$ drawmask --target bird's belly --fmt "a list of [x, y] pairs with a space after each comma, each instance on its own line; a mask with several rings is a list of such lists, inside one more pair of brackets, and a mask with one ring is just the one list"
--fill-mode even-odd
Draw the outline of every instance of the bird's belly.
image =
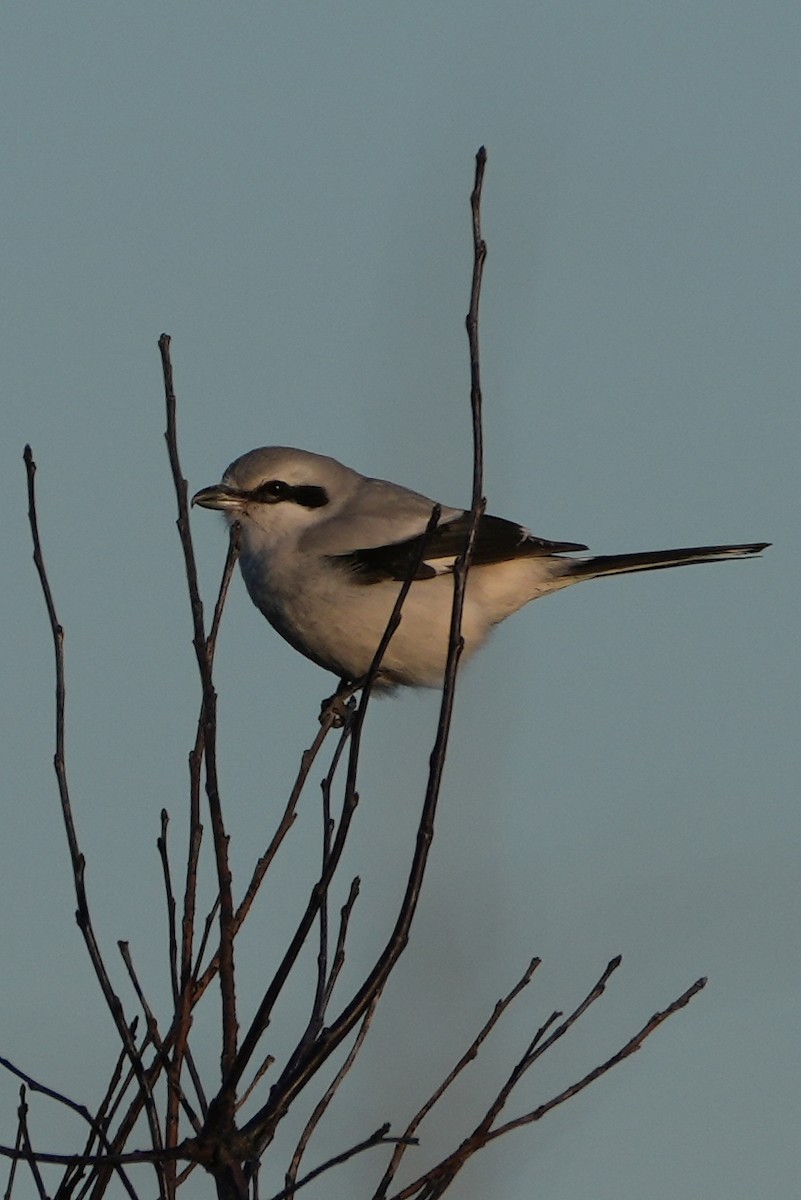
[[[294, 586], [254, 587], [246, 574], [245, 579], [252, 598], [276, 630], [299, 652], [342, 678], [355, 680], [367, 675], [402, 586], [396, 581], [363, 584], [333, 575], [329, 581], [317, 578], [314, 588], [296, 578]], [[382, 658], [377, 685], [387, 687], [398, 685], [436, 687], [442, 684], [448, 653], [454, 585], [452, 574], [413, 583], [405, 599], [399, 623]], [[540, 593], [532, 584], [530, 559], [528, 564], [504, 564], [488, 569], [476, 568], [469, 574], [461, 630], [466, 658], [484, 642], [492, 626]], [[274, 601], [279, 593], [282, 598], [280, 605]]]

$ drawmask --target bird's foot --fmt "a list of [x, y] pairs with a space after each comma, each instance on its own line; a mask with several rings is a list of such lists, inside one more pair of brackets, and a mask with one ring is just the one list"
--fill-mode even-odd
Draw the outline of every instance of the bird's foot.
[[342, 728], [351, 720], [356, 708], [355, 692], [359, 685], [347, 680], [342, 680], [337, 690], [333, 695], [322, 702], [319, 718], [321, 724], [330, 723], [333, 728]]

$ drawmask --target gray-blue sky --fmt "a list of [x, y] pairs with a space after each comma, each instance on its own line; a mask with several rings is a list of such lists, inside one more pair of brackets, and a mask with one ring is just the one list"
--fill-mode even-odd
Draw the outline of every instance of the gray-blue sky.
[[[767, 538], [777, 546], [760, 562], [601, 582], [534, 606], [505, 625], [463, 677], [439, 829], [418, 930], [375, 1030], [375, 1053], [342, 1101], [359, 1134], [388, 1118], [399, 1124], [535, 952], [546, 961], [476, 1080], [431, 1134], [435, 1146], [460, 1133], [503, 1066], [551, 1008], [571, 1006], [618, 950], [626, 961], [601, 1006], [529, 1084], [520, 1103], [537, 1103], [597, 1061], [701, 973], [711, 986], [632, 1061], [542, 1125], [495, 1148], [461, 1182], [458, 1196], [561, 1197], [790, 1196], [798, 1176], [798, 752], [797, 526], [800, 29], [798, 6], [784, 3], [549, 3], [114, 5], [6, 4], [0, 14], [3, 429], [3, 710], [4, 766], [2, 1054], [90, 1103], [114, 1042], [80, 949], [52, 774], [52, 656], [27, 541], [21, 448], [29, 440], [38, 459], [42, 531], [68, 647], [70, 770], [94, 907], [105, 944], [128, 937], [154, 994], [165, 996], [163, 920], [155, 842], [160, 807], [172, 810], [177, 850], [196, 694], [167, 466], [156, 336], [172, 333], [184, 467], [193, 487], [213, 483], [229, 460], [257, 444], [298, 444], [459, 504], [470, 496], [465, 313], [470, 264], [467, 199], [477, 145], [489, 147], [484, 223], [490, 247], [482, 316], [489, 505], [546, 536], [585, 541], [600, 552]], [[219, 652], [224, 785], [241, 878], [310, 738], [329, 679], [275, 637], [236, 586]], [[375, 706], [353, 862], [366, 888], [353, 971], [379, 944], [407, 862], [437, 702], [427, 694]], [[314, 793], [271, 897], [269, 920], [286, 927], [299, 901], [290, 884], [317, 861]], [[209, 596], [225, 550], [219, 523], [200, 512], [194, 528]], [[244, 996], [261, 980], [266, 906], [240, 986]], [[62, 1115], [36, 1105], [37, 1140], [64, 1145]], [[352, 1196], [367, 1162], [317, 1194]], [[344, 1116], [332, 1118], [329, 1145], [338, 1149], [353, 1133]], [[0, 1096], [11, 1141], [16, 1090], [6, 1079]]]

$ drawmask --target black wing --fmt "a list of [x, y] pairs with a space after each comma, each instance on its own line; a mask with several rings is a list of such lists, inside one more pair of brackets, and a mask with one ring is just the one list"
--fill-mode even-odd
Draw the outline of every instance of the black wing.
[[[424, 554], [414, 578], [420, 580], [429, 579], [452, 570], [455, 561], [464, 550], [469, 532], [471, 515], [465, 512], [429, 533], [388, 545], [357, 550], [345, 555], [335, 556], [333, 560], [354, 573], [363, 583], [374, 583], [388, 580], [401, 581], [406, 579], [424, 544]], [[535, 537], [524, 527], [504, 519], [483, 514], [477, 528], [472, 565], [479, 566], [525, 557], [548, 556], [570, 551], [582, 551], [588, 549], [585, 545], [568, 542], [553, 542]]]

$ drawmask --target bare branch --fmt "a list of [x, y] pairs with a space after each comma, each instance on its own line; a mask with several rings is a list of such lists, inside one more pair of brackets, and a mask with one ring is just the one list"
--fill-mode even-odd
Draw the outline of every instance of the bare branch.
[[521, 1059], [515, 1067], [482, 1121], [475, 1134], [482, 1135], [489, 1131], [520, 1079], [534, 1064], [545, 1053], [559, 1040], [565, 1035], [587, 1010], [593, 1004], [603, 995], [608, 980], [621, 964], [621, 956], [617, 956], [610, 961], [599, 979], [588, 994], [560, 1025], [544, 1040], [544, 1035], [546, 1031], [561, 1014], [555, 1012], [537, 1033]]
[[[336, 713], [329, 709], [321, 716], [320, 727], [311, 745], [302, 755], [300, 767], [278, 826], [267, 848], [256, 864], [242, 900], [234, 914], [233, 935], [236, 935], [247, 917], [265, 876], [283, 841], [295, 820], [297, 805], [311, 769], [323, 744], [336, 721]], [[211, 961], [196, 981], [194, 995], [196, 1002], [214, 978], [219, 968], [219, 947]], [[198, 967], [202, 956], [198, 954]]]
[[46, 1189], [36, 1159], [33, 1154], [27, 1121], [28, 1111], [25, 1084], [20, 1086], [20, 1103], [18, 1109], [18, 1120], [19, 1142], [22, 1158], [28, 1163], [41, 1200], [48, 1200]]
[[364, 1151], [379, 1145], [391, 1145], [396, 1143], [398, 1139], [387, 1136], [390, 1127], [390, 1123], [385, 1123], [368, 1138], [338, 1155], [331, 1158], [310, 1172], [290, 1188], [285, 1188], [272, 1196], [269, 1200], [288, 1200], [292, 1197], [302, 1188], [327, 1171], [334, 1167], [342, 1164]]
[[225, 1077], [236, 1054], [237, 1032], [232, 925], [233, 921], [232, 881], [228, 857], [228, 840], [223, 819], [216, 765], [216, 694], [213, 686], [210, 644], [205, 635], [202, 603], [199, 592], [196, 565], [189, 522], [188, 489], [180, 467], [177, 440], [176, 406], [170, 350], [170, 337], [164, 333], [159, 340], [163, 371], [167, 417], [166, 440], [178, 507], [177, 527], [184, 557], [194, 630], [194, 643], [203, 692], [202, 717], [206, 775], [206, 790], [212, 827], [220, 897], [220, 982], [223, 1016], [223, 1030], [220, 1073]]
[[[467, 1065], [475, 1059], [482, 1045], [504, 1013], [524, 988], [528, 986], [541, 961], [539, 958], [533, 958], [522, 976], [507, 995], [496, 1003], [492, 1014], [454, 1067], [412, 1118], [404, 1131], [404, 1139], [411, 1139], [424, 1119]], [[396, 1148], [385, 1173], [374, 1195], [373, 1200], [383, 1200], [400, 1164], [408, 1143], [404, 1140]]]
[[[16, 1173], [16, 1170], [19, 1159], [13, 1158], [10, 1164], [8, 1183], [5, 1191], [3, 1200], [11, 1200]], [[22, 1121], [18, 1112], [17, 1130], [14, 1151], [19, 1152], [22, 1147], [23, 1130], [22, 1129]]]
[[[134, 1077], [129, 1066], [127, 1080], [118, 1091], [123, 1069], [128, 1061], [124, 1047], [118, 1057], [105, 1092], [94, 1118], [94, 1123], [105, 1133], [102, 1141], [91, 1131], [82, 1154], [87, 1155], [92, 1154], [96, 1140], [111, 1153], [113, 1148], [105, 1136], [112, 1118], [120, 1103], [128, 1082]], [[71, 1197], [77, 1182], [73, 1183], [73, 1176], [78, 1176], [83, 1169], [81, 1166], [66, 1169], [58, 1193]], [[89, 1177], [78, 1194], [77, 1200], [82, 1200], [94, 1181]], [[130, 1031], [131, 1037], [135, 1039], [138, 1026], [138, 1016], [131, 1023]], [[129, 1195], [134, 1195], [132, 1185], [127, 1184], [127, 1176], [123, 1181], [127, 1189], [131, 1187]], [[121, 1177], [124, 1173], [121, 1166], [116, 1168]], [[144, 1049], [144, 1044], [139, 1050], [140, 1058]]]
[[270, 1067], [274, 1065], [275, 1059], [273, 1055], [268, 1054], [263, 1061], [255, 1073], [253, 1079], [237, 1102], [236, 1107], [237, 1112], [245, 1105], [255, 1089]]
[[0, 1156], [11, 1160], [33, 1162], [49, 1165], [62, 1165], [70, 1167], [92, 1166], [113, 1168], [118, 1165], [147, 1164], [156, 1165], [160, 1162], [187, 1157], [186, 1147], [182, 1145], [170, 1151], [165, 1148], [155, 1150], [141, 1150], [109, 1155], [83, 1155], [21, 1150], [0, 1144]]
[[[298, 1043], [290, 1061], [290, 1066], [298, 1061], [317, 1036], [323, 1024], [326, 1004], [328, 967], [328, 886], [322, 894], [319, 910], [320, 934], [317, 961], [317, 979], [310, 1017], [307, 1026]], [[327, 772], [321, 784], [323, 829], [323, 845], [321, 871], [326, 872], [331, 856], [331, 841], [333, 829], [330, 806], [331, 788], [348, 739], [350, 726], [348, 722], [344, 727]]]
[[[129, 944], [124, 941], [119, 941], [118, 946], [133, 986], [143, 1010], [150, 1039], [157, 1051], [161, 1054], [166, 1067], [169, 1063], [164, 1044], [159, 1033], [157, 1021], [145, 996], [131, 957]], [[179, 1086], [178, 1091], [178, 1098], [187, 1116], [196, 1132], [200, 1129], [201, 1123], [196, 1113]]]
[[358, 876], [352, 880], [348, 897], [340, 912], [340, 925], [330, 973], [326, 986], [324, 1009], [328, 1005], [339, 975], [345, 960], [345, 945], [350, 919], [360, 888], [360, 880]]
[[[463, 647], [461, 624], [467, 578], [477, 527], [484, 508], [483, 491], [480, 376], [477, 328], [482, 273], [486, 250], [480, 231], [480, 200], [486, 156], [483, 146], [477, 153], [475, 183], [471, 203], [473, 218], [474, 266], [468, 323], [471, 364], [471, 406], [474, 436], [473, 488], [470, 527], [465, 550], [454, 567], [454, 594], [448, 652], [439, 721], [430, 763], [429, 777], [408, 882], [396, 923], [385, 949], [356, 995], [301, 1059], [281, 1076], [267, 1105], [244, 1127], [243, 1134], [253, 1140], [256, 1151], [267, 1145], [276, 1126], [295, 1097], [367, 1010], [374, 996], [380, 992], [407, 943], [422, 884], [431, 843], [453, 709], [457, 668]], [[349, 767], [343, 811], [332, 856], [332, 862], [344, 828], [345, 833], [356, 801], [355, 780], [362, 726], [372, 683], [376, 677], [381, 657], [401, 615], [401, 606], [419, 564], [414, 563], [401, 592], [363, 690], [361, 702], [353, 721]], [[435, 508], [427, 532], [435, 528], [439, 515]], [[247, 1038], [258, 1028], [255, 1021]], [[421, 540], [421, 559], [425, 541]]]
[[36, 466], [30, 445], [25, 445], [24, 456], [28, 484], [29, 516], [33, 545], [33, 555], [47, 609], [54, 644], [56, 671], [56, 748], [54, 763], [71, 861], [77, 905], [76, 919], [104, 997], [141, 1088], [154, 1147], [158, 1148], [160, 1141], [156, 1109], [139, 1054], [131, 1037], [121, 1001], [114, 991], [94, 933], [84, 881], [85, 861], [79, 847], [73, 816], [66, 770], [65, 747], [65, 716], [66, 694], [64, 652], [64, 631], [59, 622], [44, 562], [38, 525], [35, 486]]
[[324, 1094], [313, 1111], [302, 1132], [294, 1153], [286, 1178], [286, 1183], [291, 1195], [297, 1184], [297, 1175], [302, 1157], [319, 1123], [353, 1064], [366, 1038], [381, 993], [374, 998], [364, 1017], [356, 1038], [345, 1060]]
[[241, 528], [238, 522], [233, 522], [230, 528], [229, 537], [229, 545], [214, 611], [211, 627], [207, 641], [207, 651], [210, 667], [213, 663], [222, 616], [234, 570], [239, 557]]
[[619, 956], [610, 962], [598, 982], [570, 1015], [545, 1039], [544, 1034], [561, 1014], [553, 1013], [538, 1031], [479, 1124], [454, 1152], [395, 1195], [392, 1200], [434, 1200], [443, 1194], [472, 1155], [492, 1141], [515, 1129], [539, 1120], [554, 1108], [570, 1099], [613, 1067], [639, 1049], [647, 1037], [675, 1012], [687, 1005], [707, 981], [701, 978], [664, 1010], [654, 1015], [645, 1025], [620, 1051], [536, 1109], [494, 1128], [494, 1123], [517, 1084], [534, 1063], [562, 1037], [603, 993], [609, 978], [619, 966], [621, 961]]
[[167, 844], [167, 836], [169, 821], [169, 816], [167, 810], [163, 808], [161, 812], [161, 833], [157, 841], [157, 847], [162, 866], [168, 917], [168, 938], [170, 974], [173, 1002], [177, 1005], [179, 992], [178, 967], [178, 951], [176, 925], [176, 904], [172, 885], [170, 865]]
[[470, 359], [471, 391], [471, 410], [473, 423], [474, 455], [472, 506], [474, 514], [480, 511], [483, 489], [483, 463], [482, 398], [478, 330], [480, 295], [487, 249], [481, 230], [481, 200], [487, 156], [486, 149], [482, 145], [476, 155], [474, 186], [470, 200], [472, 221], [474, 260], [469, 309], [466, 319]]
[[[32, 1091], [48, 1097], [72, 1111], [91, 1127], [92, 1134], [106, 1149], [110, 1148], [100, 1118], [95, 1118], [85, 1106], [73, 1100], [64, 1094], [39, 1082], [5, 1058], [0, 1056], [0, 1065], [23, 1081], [23, 1086], [20, 1090], [21, 1101], [24, 1101], [24, 1086]], [[126, 1191], [136, 1200], [133, 1188], [124, 1171], [120, 1169], [119, 1174]], [[27, 1103], [24, 1110], [27, 1118]]]
[[[198, 947], [196, 962], [192, 972], [192, 978], [194, 982], [192, 1005], [198, 1002], [205, 989], [202, 985], [209, 971], [204, 973], [203, 980], [198, 979], [202, 962], [213, 925], [219, 909], [219, 895], [218, 895], [205, 919], [203, 932]], [[209, 977], [209, 982], [213, 979], [219, 964], [219, 958], [215, 957], [210, 965], [211, 973]]]
[[565, 1089], [550, 1100], [536, 1109], [499, 1127], [491, 1132], [488, 1141], [504, 1135], [512, 1130], [540, 1119], [554, 1108], [570, 1099], [608, 1071], [640, 1049], [646, 1039], [673, 1014], [685, 1007], [706, 984], [708, 979], [701, 977], [665, 1009], [657, 1013], [615, 1054], [606, 1061], [588, 1073], [580, 1080]]

